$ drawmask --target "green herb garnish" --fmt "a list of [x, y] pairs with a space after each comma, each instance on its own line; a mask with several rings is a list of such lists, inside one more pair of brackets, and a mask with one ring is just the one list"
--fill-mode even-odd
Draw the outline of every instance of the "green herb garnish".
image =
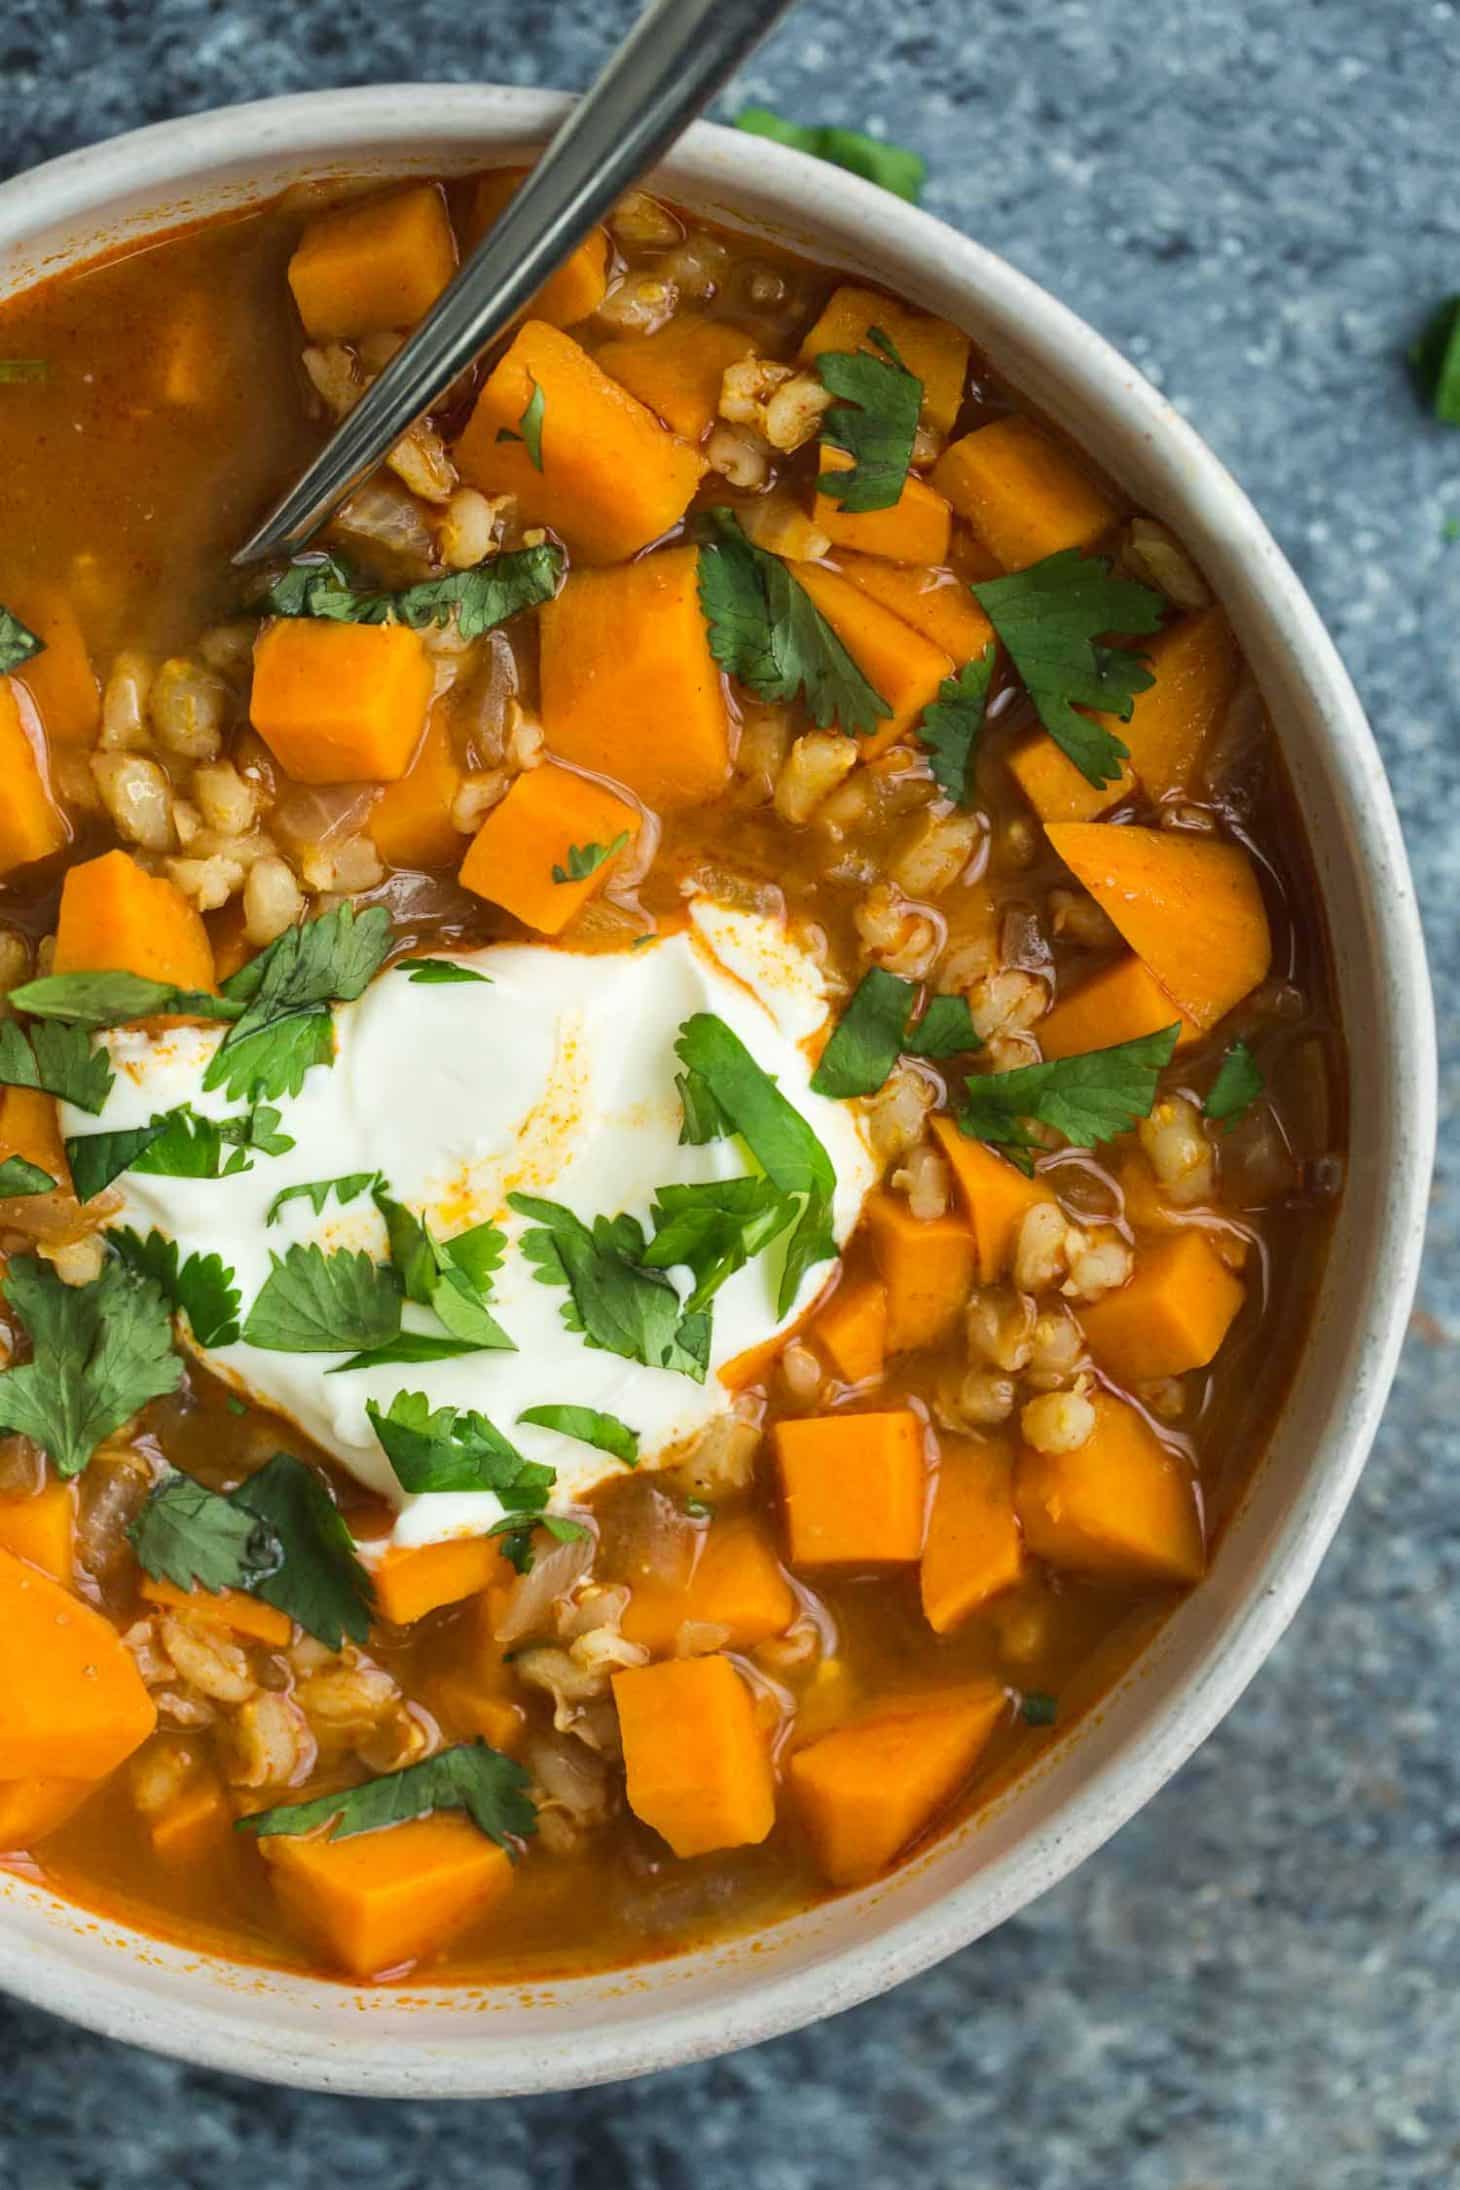
[[695, 1284], [685, 1304], [688, 1311], [704, 1310], [725, 1281], [768, 1246], [801, 1215], [797, 1198], [783, 1193], [769, 1177], [752, 1176], [684, 1185], [659, 1186], [651, 1213], [656, 1232], [644, 1258], [646, 1267], [663, 1271], [682, 1266], [690, 1268]]
[[212, 1593], [232, 1589], [251, 1593], [253, 1582], [278, 1570], [283, 1562], [283, 1550], [269, 1525], [253, 1512], [181, 1473], [172, 1473], [157, 1485], [127, 1532], [144, 1572], [187, 1592], [197, 1587]]
[[527, 1460], [484, 1414], [446, 1406], [433, 1410], [425, 1393], [400, 1391], [384, 1411], [371, 1400], [365, 1409], [402, 1488], [412, 1495], [452, 1492], [495, 1493], [509, 1509], [511, 1520], [530, 1526], [544, 1507], [556, 1476], [553, 1468]]
[[378, 1186], [374, 1190], [374, 1201], [386, 1223], [392, 1261], [407, 1299], [430, 1309], [453, 1338], [482, 1349], [514, 1350], [514, 1343], [486, 1307], [491, 1295], [493, 1274], [500, 1265], [505, 1249], [505, 1236], [492, 1224], [480, 1225], [446, 1242], [437, 1242], [425, 1221]]
[[1167, 1028], [1111, 1047], [1046, 1061], [1001, 1073], [969, 1077], [957, 1121], [963, 1133], [1017, 1151], [1041, 1145], [1029, 1128], [1031, 1122], [1057, 1131], [1073, 1146], [1093, 1146], [1112, 1139], [1151, 1113], [1160, 1073], [1172, 1056], [1181, 1027], [1177, 1022]]
[[1057, 1720], [1057, 1702], [1054, 1696], [1044, 1692], [1030, 1691], [1023, 1695], [1020, 1705], [1020, 1714], [1025, 1724], [1038, 1727], [1053, 1726]]
[[522, 1235], [521, 1246], [540, 1284], [565, 1288], [571, 1296], [559, 1310], [566, 1328], [582, 1336], [588, 1345], [652, 1367], [675, 1371], [703, 1383], [709, 1361], [710, 1317], [699, 1313], [681, 1313], [679, 1300], [670, 1282], [645, 1266], [647, 1244], [638, 1221], [627, 1215], [595, 1218], [590, 1227], [560, 1203], [515, 1192], [507, 1197], [515, 1211], [534, 1220], [534, 1227]]
[[183, 1365], [175, 1351], [168, 1305], [155, 1284], [133, 1274], [120, 1260], [109, 1259], [98, 1278], [83, 1286], [67, 1286], [43, 1261], [28, 1255], [12, 1259], [1, 1289], [24, 1327], [34, 1349], [31, 1362], [0, 1372], [0, 1428], [26, 1435], [45, 1449], [59, 1475], [72, 1477], [84, 1467], [98, 1445], [152, 1400], [176, 1389]]
[[918, 738], [928, 752], [932, 775], [942, 793], [964, 810], [974, 805], [976, 761], [997, 650], [992, 643], [960, 669], [956, 676], [940, 683], [937, 699], [925, 709], [917, 728]]
[[837, 399], [822, 418], [821, 441], [853, 458], [850, 466], [825, 470], [817, 478], [818, 489], [850, 514], [894, 507], [901, 496], [909, 472], [923, 397], [923, 383], [905, 367], [886, 333], [873, 326], [866, 337], [871, 348], [852, 353], [826, 350], [816, 357], [816, 369], [824, 387]]
[[15, 1199], [55, 1190], [59, 1182], [40, 1167], [17, 1155], [0, 1162], [0, 1199]]
[[233, 1271], [216, 1253], [204, 1256], [194, 1253], [181, 1260], [178, 1244], [154, 1229], [145, 1238], [130, 1228], [117, 1228], [108, 1233], [108, 1242], [138, 1274], [154, 1282], [175, 1313], [185, 1313], [195, 1341], [202, 1348], [213, 1349], [236, 1343], [240, 1335], [239, 1314], [241, 1299]]
[[295, 1244], [282, 1256], [271, 1256], [271, 1268], [242, 1328], [244, 1342], [265, 1350], [298, 1353], [350, 1353], [384, 1346], [400, 1334], [402, 1286], [395, 1271], [377, 1263], [365, 1252], [341, 1251], [327, 1255], [316, 1245]]
[[1224, 1131], [1230, 1130], [1261, 1096], [1265, 1086], [1264, 1078], [1247, 1044], [1239, 1039], [1231, 1045], [1224, 1055], [1203, 1107], [1206, 1118], [1222, 1125]]
[[556, 885], [586, 880], [625, 847], [629, 839], [626, 830], [621, 832], [606, 846], [594, 842], [584, 845], [571, 844], [568, 849], [567, 868], [555, 863], [552, 868], [552, 880]]
[[243, 1507], [267, 1524], [282, 1550], [282, 1562], [274, 1572], [260, 1574], [247, 1585], [254, 1594], [294, 1620], [333, 1651], [338, 1651], [346, 1637], [361, 1645], [368, 1639], [373, 1595], [368, 1574], [359, 1559], [348, 1529], [321, 1476], [291, 1454], [280, 1453], [228, 1495], [232, 1503]]
[[93, 1052], [88, 1035], [79, 1027], [39, 1023], [27, 1035], [13, 1019], [0, 1020], [0, 1085], [37, 1090], [95, 1115], [103, 1108], [115, 1078], [106, 1051]]
[[918, 994], [918, 984], [875, 967], [864, 976], [835, 1027], [810, 1084], [815, 1092], [835, 1099], [871, 1095], [882, 1087], [901, 1053], [908, 1053], [939, 1059], [976, 1050], [982, 1045], [973, 1027], [966, 999], [955, 995], [934, 996], [916, 1030], [908, 1031]]
[[346, 1206], [364, 1194], [384, 1185], [382, 1173], [364, 1172], [315, 1181], [298, 1183], [282, 1190], [270, 1203], [265, 1218], [266, 1227], [276, 1223], [283, 1208], [296, 1199], [307, 1200], [314, 1214], [320, 1216], [332, 1195], [341, 1206]]
[[518, 1415], [518, 1422], [546, 1428], [602, 1451], [630, 1466], [636, 1464], [639, 1454], [639, 1433], [612, 1414], [582, 1405], [549, 1403], [530, 1407]]
[[1162, 596], [1141, 583], [1111, 576], [1109, 562], [1068, 548], [1005, 578], [974, 584], [972, 591], [990, 619], [1050, 736], [1091, 785], [1100, 788], [1119, 779], [1130, 749], [1112, 732], [1076, 708], [1088, 708], [1129, 720], [1135, 697], [1155, 682], [1138, 655], [1100, 643], [1109, 634], [1144, 635], [1158, 631], [1165, 611]]
[[237, 1829], [261, 1836], [299, 1836], [327, 1827], [327, 1839], [343, 1839], [444, 1811], [463, 1811], [479, 1830], [516, 1861], [518, 1842], [536, 1832], [536, 1807], [529, 1794], [530, 1776], [524, 1767], [480, 1742], [455, 1746], [417, 1763], [338, 1793], [254, 1813], [236, 1820]]
[[358, 586], [346, 565], [332, 555], [314, 552], [297, 557], [267, 591], [260, 605], [267, 614], [372, 624], [396, 621], [417, 630], [445, 624], [455, 612], [462, 638], [482, 637], [513, 616], [553, 597], [565, 567], [562, 549], [546, 544], [495, 556], [472, 568], [424, 581], [396, 593]]
[[444, 985], [474, 983], [491, 985], [491, 976], [448, 960], [433, 958], [420, 958], [400, 961], [394, 970], [404, 972], [414, 985]]
[[19, 668], [25, 662], [44, 650], [44, 642], [7, 608], [0, 604], [0, 674], [8, 674]]
[[1450, 297], [1438, 307], [1408, 353], [1419, 394], [1434, 416], [1443, 423], [1460, 426], [1460, 295]]

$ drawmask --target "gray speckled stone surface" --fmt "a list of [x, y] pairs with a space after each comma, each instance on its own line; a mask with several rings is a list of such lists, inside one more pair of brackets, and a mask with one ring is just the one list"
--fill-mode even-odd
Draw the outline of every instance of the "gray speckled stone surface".
[[[1353, 1510], [1308, 1605], [1265, 1673], [1185, 1773], [1077, 1876], [1014, 1923], [918, 1982], [836, 2021], [729, 2060], [568, 2099], [438, 2108], [273, 2093], [122, 2050], [0, 2003], [0, 2184], [7, 2190], [130, 2190], [230, 2183], [568, 2190], [628, 2183], [685, 2190], [801, 2190], [920, 2181], [932, 2190], [1410, 2190], [1459, 2182], [1460, 1748], [1453, 1729], [1460, 1541], [1453, 1473], [1460, 1308], [1454, 1115], [1460, 994], [1460, 434], [1429, 426], [1412, 406], [1398, 354], [1427, 302], [1460, 288], [1455, 69], [1460, 11], [1444, 0], [1042, 0], [804, 1], [738, 88], [792, 115], [868, 125], [925, 150], [933, 168], [927, 203], [1057, 291], [1157, 379], [1252, 492], [1328, 618], [1371, 711], [1395, 779], [1427, 913], [1444, 1029], [1443, 1152], [1420, 1319], [1382, 1437]], [[406, 77], [584, 84], [630, 11], [571, 0], [363, 7], [346, 0], [9, 0], [0, 14], [0, 162], [12, 169], [145, 120], [272, 92]]]

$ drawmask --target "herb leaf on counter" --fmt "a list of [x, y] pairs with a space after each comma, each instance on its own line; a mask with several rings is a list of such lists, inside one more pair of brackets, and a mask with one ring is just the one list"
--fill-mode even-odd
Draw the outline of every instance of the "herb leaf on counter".
[[818, 727], [834, 726], [850, 735], [868, 734], [893, 711], [868, 682], [832, 628], [783, 560], [748, 541], [733, 510], [719, 505], [703, 513], [699, 528], [698, 587], [712, 654], [721, 667], [765, 700], [788, 702], [800, 696]]
[[26, 1034], [12, 1017], [0, 1021], [0, 1085], [38, 1090], [95, 1115], [103, 1108], [115, 1078], [105, 1050], [93, 1052], [88, 1034], [77, 1026], [39, 1022]]
[[969, 1077], [957, 1121], [964, 1134], [1016, 1150], [1041, 1145], [1028, 1128], [1029, 1121], [1054, 1129], [1074, 1146], [1094, 1146], [1117, 1136], [1151, 1113], [1161, 1071], [1170, 1060], [1180, 1031], [1178, 1022], [1164, 1029], [1106, 1048], [1055, 1059], [1001, 1073]]
[[258, 1812], [238, 1819], [235, 1828], [262, 1836], [302, 1835], [328, 1825], [330, 1839], [342, 1839], [444, 1811], [463, 1811], [474, 1825], [516, 1861], [517, 1842], [536, 1832], [536, 1807], [529, 1793], [530, 1775], [522, 1765], [480, 1742], [450, 1747], [423, 1761], [334, 1794]]
[[941, 792], [965, 810], [974, 805], [976, 759], [997, 650], [991, 643], [981, 654], [969, 660], [954, 677], [942, 681], [935, 701], [925, 708], [917, 727], [917, 736], [929, 755], [930, 769]]
[[1443, 423], [1460, 427], [1460, 295], [1450, 297], [1436, 309], [1408, 353], [1419, 394], [1434, 416]]
[[1139, 655], [1100, 643], [1108, 634], [1147, 635], [1159, 629], [1165, 608], [1162, 596], [1136, 581], [1113, 577], [1108, 561], [1071, 547], [1007, 577], [975, 584], [971, 590], [994, 626], [1047, 731], [1088, 782], [1098, 788], [1117, 781], [1130, 749], [1106, 727], [1075, 709], [1090, 708], [1128, 721], [1135, 698], [1155, 681]]
[[909, 472], [923, 397], [923, 383], [907, 369], [884, 331], [873, 326], [866, 337], [871, 348], [857, 352], [823, 351], [814, 362], [824, 388], [838, 400], [823, 415], [821, 441], [853, 458], [850, 466], [823, 471], [817, 478], [818, 490], [850, 513], [892, 508], [899, 500]]
[[282, 1256], [271, 1256], [272, 1265], [241, 1330], [244, 1342], [265, 1350], [304, 1353], [332, 1353], [372, 1350], [390, 1343], [400, 1332], [402, 1286], [395, 1271], [377, 1263], [365, 1252], [341, 1251], [327, 1255], [316, 1245], [295, 1244]]
[[197, 1345], [210, 1349], [234, 1344], [240, 1336], [239, 1315], [241, 1300], [233, 1271], [217, 1254], [201, 1255], [194, 1253], [181, 1260], [177, 1243], [154, 1229], [145, 1237], [125, 1226], [108, 1232], [108, 1241], [134, 1271], [153, 1281], [175, 1312], [185, 1313]]
[[920, 201], [928, 166], [920, 154], [857, 130], [837, 125], [805, 125], [783, 118], [767, 108], [754, 106], [743, 109], [734, 122], [736, 127], [806, 153], [858, 175], [917, 205]]
[[707, 1372], [710, 1338], [710, 1317], [699, 1313], [683, 1313], [670, 1281], [644, 1266], [647, 1245], [640, 1224], [630, 1216], [597, 1217], [589, 1227], [564, 1205], [539, 1197], [514, 1192], [507, 1197], [513, 1209], [535, 1221], [520, 1243], [539, 1283], [566, 1288], [571, 1296], [559, 1310], [566, 1329], [582, 1335], [588, 1345], [652, 1367], [681, 1372], [702, 1383]]
[[98, 1445], [150, 1401], [174, 1390], [182, 1378], [182, 1363], [175, 1351], [168, 1304], [154, 1283], [133, 1274], [120, 1260], [109, 1260], [98, 1278], [83, 1286], [68, 1286], [34, 1255], [13, 1258], [1, 1289], [27, 1331], [34, 1352], [31, 1362], [0, 1372], [0, 1428], [27, 1435], [44, 1448], [60, 1476], [73, 1476], [84, 1467]]
[[629, 1466], [635, 1465], [639, 1455], [639, 1433], [612, 1414], [586, 1406], [562, 1403], [547, 1403], [531, 1407], [519, 1413], [518, 1422], [546, 1428], [609, 1454]]
[[1230, 1130], [1261, 1096], [1265, 1087], [1264, 1077], [1246, 1043], [1238, 1039], [1226, 1050], [1203, 1106], [1204, 1116], [1222, 1125], [1224, 1131]]

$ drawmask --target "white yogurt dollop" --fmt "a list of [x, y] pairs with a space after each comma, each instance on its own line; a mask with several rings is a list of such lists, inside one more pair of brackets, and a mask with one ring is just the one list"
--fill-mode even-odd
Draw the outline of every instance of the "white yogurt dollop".
[[[558, 1471], [552, 1506], [560, 1510], [621, 1465], [592, 1447], [517, 1419], [523, 1410], [547, 1402], [583, 1404], [616, 1415], [640, 1434], [641, 1465], [653, 1465], [731, 1404], [718, 1370], [791, 1324], [832, 1274], [830, 1264], [811, 1270], [786, 1317], [776, 1315], [783, 1242], [735, 1273], [714, 1297], [710, 1372], [704, 1383], [587, 1346], [559, 1314], [567, 1293], [539, 1283], [517, 1243], [530, 1222], [507, 1207], [512, 1191], [562, 1202], [583, 1220], [627, 1211], [648, 1231], [656, 1188], [740, 1175], [755, 1168], [737, 1139], [682, 1146], [675, 1038], [694, 1012], [721, 1016], [813, 1128], [837, 1171], [834, 1226], [839, 1245], [849, 1236], [876, 1171], [858, 1108], [814, 1095], [803, 1043], [827, 1016], [819, 969], [774, 920], [702, 903], [688, 932], [622, 954], [586, 955], [534, 943], [452, 954], [491, 983], [418, 984], [396, 969], [379, 976], [358, 1003], [336, 1008], [336, 1064], [311, 1070], [298, 1097], [279, 1105], [295, 1148], [235, 1176], [206, 1181], [126, 1172], [116, 1183], [125, 1205], [116, 1222], [175, 1239], [182, 1253], [217, 1254], [234, 1270], [246, 1315], [277, 1255], [297, 1241], [387, 1255], [385, 1225], [368, 1194], [343, 1207], [293, 1199], [268, 1226], [269, 1207], [289, 1185], [372, 1171], [442, 1239], [489, 1219], [509, 1238], [491, 1308], [517, 1347], [427, 1363], [326, 1374], [342, 1356], [271, 1353], [240, 1342], [202, 1355], [235, 1388], [288, 1417], [362, 1482], [398, 1506], [394, 1542], [410, 1546], [488, 1529], [503, 1509], [492, 1493], [403, 1494], [364, 1411], [368, 1399], [385, 1409], [400, 1390], [425, 1391], [432, 1407], [478, 1408], [529, 1457]], [[158, 1034], [122, 1029], [107, 1038], [119, 1076], [101, 1120], [66, 1112], [67, 1134], [134, 1127], [185, 1102], [206, 1117], [236, 1113], [240, 1105], [200, 1087], [221, 1030], [186, 1026]], [[427, 1313], [406, 1305], [407, 1327], [436, 1329]]]

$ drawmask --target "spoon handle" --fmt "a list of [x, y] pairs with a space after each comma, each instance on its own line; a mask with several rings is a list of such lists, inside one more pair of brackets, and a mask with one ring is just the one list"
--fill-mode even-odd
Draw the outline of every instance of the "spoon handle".
[[408, 427], [509, 323], [619, 196], [663, 154], [788, 7], [791, 0], [653, 0], [586, 96], [575, 106], [522, 186], [434, 306], [291, 489], [233, 557], [239, 566], [302, 547]]

